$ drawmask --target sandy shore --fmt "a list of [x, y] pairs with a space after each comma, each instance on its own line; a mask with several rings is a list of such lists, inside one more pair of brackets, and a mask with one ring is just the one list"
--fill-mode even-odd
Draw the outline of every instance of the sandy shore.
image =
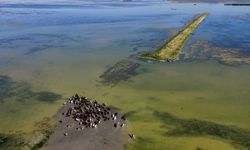
[[[128, 134], [126, 127], [126, 125], [123, 127], [118, 126], [114, 127], [114, 122], [124, 122], [118, 113], [116, 121], [112, 120], [104, 121], [99, 124], [97, 128], [87, 128], [81, 129], [81, 127], [74, 119], [70, 117], [66, 117], [62, 114], [66, 112], [70, 106], [65, 104], [59, 111], [55, 118], [60, 121], [55, 129], [54, 133], [50, 137], [46, 146], [41, 149], [44, 150], [72, 150], [70, 149], [77, 150], [119, 150], [124, 149], [124, 145], [130, 140]], [[112, 109], [111, 112], [115, 112]]]

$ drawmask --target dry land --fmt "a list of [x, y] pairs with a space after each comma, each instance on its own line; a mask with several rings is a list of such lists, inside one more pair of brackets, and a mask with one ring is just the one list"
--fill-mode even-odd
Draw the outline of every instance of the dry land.
[[161, 48], [152, 52], [141, 54], [140, 53], [139, 58], [143, 58], [148, 59], [158, 60], [162, 61], [163, 60], [172, 61], [177, 59], [179, 55], [182, 48], [186, 42], [195, 30], [200, 24], [208, 15], [207, 13], [203, 13], [197, 16], [191, 21], [181, 30], [172, 38]]

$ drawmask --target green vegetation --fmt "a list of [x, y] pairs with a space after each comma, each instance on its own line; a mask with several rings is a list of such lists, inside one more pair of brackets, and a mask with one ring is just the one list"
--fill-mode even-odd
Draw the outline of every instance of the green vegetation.
[[[30, 125], [32, 131], [28, 133], [22, 131], [22, 133], [16, 131], [21, 130], [17, 124], [18, 124], [17, 118], [21, 116], [21, 120], [27, 121], [29, 119], [26, 119], [35, 115], [28, 113], [20, 111], [19, 109], [14, 107], [9, 107], [13, 105], [9, 105], [7, 104], [18, 103], [20, 108], [25, 107], [28, 111], [28, 109], [32, 109], [34, 103], [39, 102], [43, 103], [44, 102], [48, 103], [52, 103], [62, 98], [62, 96], [58, 94], [52, 92], [46, 91], [40, 91], [36, 92], [31, 89], [30, 85], [25, 82], [18, 81], [14, 81], [11, 77], [5, 76], [0, 76], [0, 102], [2, 106], [1, 113], [5, 113], [9, 115], [8, 118], [2, 118], [2, 123], [9, 122], [8, 126], [12, 126], [17, 127], [11, 131], [13, 132], [5, 132], [1, 131], [0, 136], [0, 150], [18, 150], [27, 148], [35, 150], [41, 148], [48, 140], [49, 136], [52, 132], [53, 127], [50, 119], [46, 118], [42, 119], [42, 121], [36, 123], [33, 131], [32, 125]], [[35, 134], [40, 136], [32, 138], [27, 140], [27, 137], [33, 137]], [[8, 107], [7, 111], [4, 106]], [[37, 113], [35, 109], [35, 113]], [[33, 139], [35, 142], [33, 143]]]
[[50, 103], [54, 102], [61, 99], [62, 97], [61, 95], [51, 92], [46, 91], [40, 91], [42, 92], [37, 92], [33, 93], [37, 96], [37, 100]]
[[[47, 142], [49, 138], [50, 135], [52, 134], [54, 127], [52, 120], [49, 118], [45, 117], [42, 121], [36, 123], [35, 126], [36, 129], [29, 135], [24, 133], [19, 133], [1, 134], [0, 132], [0, 150], [17, 150], [26, 149], [37, 150], [44, 146]], [[32, 135], [36, 135], [39, 137], [32, 137], [34, 138], [30, 140], [28, 139], [25, 138], [29, 136], [34, 136]], [[33, 143], [32, 140], [37, 141], [36, 143]]]
[[170, 136], [181, 136], [185, 135], [192, 136], [206, 136], [204, 135], [212, 136], [216, 136], [223, 139], [232, 141], [233, 144], [237, 144], [243, 146], [247, 148], [250, 148], [250, 131], [244, 129], [228, 126], [226, 126], [218, 124], [212, 122], [204, 121], [193, 119], [186, 120], [182, 119], [180, 119], [166, 112], [160, 112], [154, 111], [154, 115], [161, 119], [164, 123], [170, 125], [174, 125], [174, 128], [169, 131], [165, 133], [165, 135]]
[[2, 102], [2, 103], [9, 99], [16, 99], [17, 101], [24, 102], [28, 100], [29, 99], [33, 99], [33, 98], [39, 101], [50, 103], [54, 102], [62, 98], [62, 96], [58, 94], [52, 92], [46, 91], [35, 92], [31, 90], [31, 87], [26, 83], [22, 82], [18, 82], [11, 80], [13, 79], [7, 76], [0, 76], [0, 102]]
[[52, 118], [45, 117], [44, 119], [39, 122], [38, 121], [35, 125], [37, 130], [33, 131], [36, 132], [37, 132], [43, 135], [43, 138], [37, 143], [33, 145], [32, 144], [31, 150], [37, 150], [41, 148], [42, 147], [47, 144], [48, 141], [50, 136], [53, 132], [54, 127], [55, 127], [52, 120], [50, 119]]
[[100, 77], [103, 80], [101, 81], [103, 84], [112, 85], [117, 84], [119, 82], [123, 80], [127, 80], [131, 77], [135, 75], [136, 75], [135, 69], [136, 70], [139, 66], [139, 64], [135, 62], [128, 60], [123, 60], [116, 63], [116, 64], [106, 70]]
[[0, 76], [0, 102], [4, 102], [5, 99], [14, 95], [14, 92], [12, 90], [12, 82], [10, 78], [6, 76]]
[[46, 145], [49, 139], [50, 135], [49, 134], [45, 136], [40, 142], [36, 144], [32, 147], [31, 146], [31, 150], [38, 150], [44, 146], [45, 145]]
[[150, 138], [136, 137], [136, 143], [135, 143], [133, 148], [137, 150], [146, 149], [147, 146], [148, 148], [148, 145], [154, 144], [154, 141], [151, 139]]
[[179, 55], [181, 50], [185, 44], [186, 42], [195, 30], [200, 24], [208, 15], [207, 13], [204, 13], [197, 16], [191, 21], [181, 30], [173, 37], [162, 47], [159, 49], [149, 53], [146, 53], [138, 55], [139, 58], [143, 58], [157, 60], [163, 60], [172, 61], [177, 59]]
[[237, 48], [231, 47], [233, 48], [227, 47], [220, 47], [213, 44], [205, 40], [196, 40], [196, 41], [192, 43], [189, 50], [184, 53], [184, 60], [202, 60], [213, 59], [223, 64], [229, 65], [246, 64], [250, 64], [250, 56], [248, 55], [242, 55], [243, 52], [244, 54], [244, 48]]
[[124, 114], [126, 117], [130, 117], [138, 112], [136, 111], [132, 110], [134, 111], [129, 111]]
[[1, 134], [0, 132], [0, 150], [20, 150], [22, 148], [26, 145], [26, 143], [24, 139], [21, 135], [17, 134]]
[[[193, 135], [187, 134], [172, 136], [168, 135], [167, 131], [176, 128], [177, 125], [170, 123], [165, 123], [151, 112], [157, 111], [170, 113], [175, 118], [179, 120], [184, 120], [184, 118], [194, 118], [197, 120], [210, 121], [216, 124], [227, 126], [230, 125], [246, 130], [250, 130], [249, 110], [250, 99], [248, 90], [250, 86], [246, 81], [250, 80], [249, 73], [249, 66], [243, 66], [233, 67], [219, 64], [214, 61], [212, 62], [201, 62], [203, 63], [189, 62], [177, 63], [172, 65], [160, 64], [157, 65], [149, 63], [142, 64], [139, 69], [147, 66], [148, 72], [133, 77], [133, 82], [128, 82], [120, 84], [113, 88], [102, 86], [103, 93], [109, 92], [110, 94], [105, 97], [103, 101], [116, 107], [120, 108], [122, 113], [126, 115], [128, 120], [131, 131], [136, 137], [136, 141], [126, 147], [129, 150], [139, 150], [137, 149], [150, 150], [154, 149], [161, 150], [195, 150], [198, 148], [205, 150], [215, 150], [219, 148], [221, 150], [248, 150], [242, 146], [234, 144], [232, 140], [206, 134], [202, 135]], [[151, 141], [148, 145], [143, 139], [147, 139]], [[97, 98], [102, 98], [101, 92]], [[239, 78], [238, 74], [241, 74], [241, 78]]]

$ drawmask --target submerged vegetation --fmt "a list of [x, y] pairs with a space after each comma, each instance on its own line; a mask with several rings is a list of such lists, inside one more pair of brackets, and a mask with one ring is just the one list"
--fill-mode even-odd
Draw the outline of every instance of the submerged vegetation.
[[37, 100], [45, 102], [51, 103], [62, 98], [62, 96], [58, 94], [56, 94], [52, 92], [44, 91], [40, 91], [42, 92], [35, 92], [36, 97], [37, 95]]
[[0, 150], [19, 150], [24, 147], [25, 147], [26, 143], [24, 138], [19, 134], [1, 134], [0, 132]]
[[[5, 105], [9, 106], [8, 103], [14, 103], [18, 102], [25, 105], [25, 109], [29, 109], [35, 105], [32, 104], [36, 101], [41, 102], [52, 103], [62, 98], [62, 96], [58, 94], [52, 92], [46, 91], [36, 91], [38, 92], [32, 90], [28, 83], [20, 81], [14, 81], [11, 77], [0, 75], [0, 102], [4, 107]], [[14, 129], [9, 132], [0, 133], [0, 150], [11, 150], [30, 149], [35, 150], [41, 148], [45, 144], [53, 130], [53, 120], [49, 118], [45, 118], [40, 121], [35, 123], [34, 130], [28, 132], [19, 132], [18, 128]], [[9, 119], [13, 124], [18, 123], [13, 121], [17, 118], [14, 117], [24, 113], [17, 109], [9, 107], [11, 108], [5, 110], [1, 108], [2, 112], [10, 115], [14, 115]], [[27, 118], [32, 116], [32, 114], [29, 115], [25, 114]], [[25, 121], [26, 121], [26, 118], [21, 118]]]
[[244, 63], [246, 64], [250, 64], [250, 57], [249, 53], [244, 51], [244, 48], [236, 48], [220, 47], [212, 44], [207, 41], [203, 40], [198, 40], [191, 44], [189, 50], [185, 51], [184, 55], [184, 59], [187, 60], [197, 60], [215, 59], [222, 63], [227, 64], [240, 64]]
[[14, 92], [12, 90], [12, 86], [13, 82], [12, 81], [9, 77], [5, 76], [0, 76], [0, 102], [4, 102], [5, 99], [14, 95]]
[[166, 132], [165, 135], [170, 136], [215, 136], [223, 139], [232, 141], [233, 144], [237, 144], [245, 147], [249, 149], [250, 147], [250, 131], [248, 130], [235, 127], [228, 126], [217, 124], [212, 122], [204, 121], [193, 119], [189, 119], [187, 120], [178, 118], [166, 112], [161, 112], [155, 111], [154, 114], [156, 117], [160, 118], [163, 123], [170, 125], [174, 125], [174, 128]]
[[[31, 150], [37, 150], [41, 148], [42, 147], [47, 144], [48, 141], [51, 134], [52, 134], [55, 127], [54, 121], [51, 120], [53, 119], [46, 117], [44, 119], [36, 123], [35, 126], [36, 130], [33, 131], [34, 136], [35, 135], [38, 135], [38, 141], [37, 139], [34, 143], [33, 141], [32, 145], [30, 146], [31, 148]], [[43, 136], [39, 136], [39, 135], [41, 135]]]
[[127, 80], [131, 77], [135, 75], [136, 75], [136, 70], [139, 66], [139, 64], [133, 61], [127, 60], [123, 60], [116, 63], [116, 64], [109, 68], [100, 76], [101, 80], [101, 83], [108, 85], [114, 85], [123, 80]]
[[13, 81], [11, 77], [5, 76], [0, 75], [0, 102], [2, 103], [9, 99], [15, 99], [21, 102], [24, 102], [28, 100], [29, 99], [35, 99], [39, 101], [51, 103], [56, 101], [62, 98], [62, 96], [58, 94], [52, 92], [46, 91], [35, 92], [31, 90], [31, 87], [26, 83], [18, 81]]
[[44, 146], [47, 142], [49, 138], [49, 137], [52, 133], [54, 128], [54, 124], [51, 118], [49, 118], [45, 117], [45, 118], [35, 124], [35, 130], [34, 130], [30, 133], [22, 133], [16, 132], [18, 133], [12, 133], [6, 134], [0, 133], [0, 150], [20, 150], [24, 149], [37, 150]]
[[162, 47], [159, 49], [152, 52], [141, 54], [138, 55], [139, 58], [151, 59], [156, 60], [163, 60], [172, 61], [177, 59], [183, 46], [184, 46], [186, 42], [195, 30], [200, 24], [208, 15], [207, 13], [204, 13], [197, 16], [191, 21], [181, 30], [172, 38]]
[[[60, 48], [64, 47], [66, 42], [76, 42], [77, 40], [76, 38], [72, 37], [62, 34], [54, 34], [50, 33], [50, 34], [45, 33], [41, 33], [37, 34], [38, 33], [33, 33], [31, 34], [27, 34], [21, 35], [5, 38], [0, 38], [0, 47], [9, 49], [10, 48], [18, 48], [20, 45], [24, 44], [28, 46], [28, 47], [24, 48], [27, 50], [24, 53], [24, 55], [31, 55], [40, 52], [56, 48]], [[30, 43], [32, 43], [31, 47], [30, 44]]]

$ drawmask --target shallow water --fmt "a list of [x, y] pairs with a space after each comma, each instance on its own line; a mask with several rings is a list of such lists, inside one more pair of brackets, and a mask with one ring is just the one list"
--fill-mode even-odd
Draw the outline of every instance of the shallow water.
[[[226, 65], [213, 60], [205, 60], [179, 61], [175, 63], [152, 63], [142, 62], [137, 75], [112, 87], [101, 85], [99, 76], [115, 63], [127, 58], [132, 55], [140, 52], [153, 50], [161, 46], [164, 41], [172, 36], [172, 32], [177, 31], [189, 20], [195, 15], [202, 12], [209, 12], [210, 16], [200, 26], [184, 48], [184, 52], [189, 50], [191, 44], [198, 39], [205, 40], [212, 44], [222, 47], [241, 48], [240, 54], [247, 57], [250, 53], [250, 35], [249, 18], [250, 10], [245, 7], [239, 7], [223, 6], [223, 4], [183, 4], [164, 2], [134, 2], [130, 3], [114, 2], [85, 2], [75, 1], [71, 3], [66, 1], [51, 3], [15, 3], [5, 2], [0, 4], [0, 75], [11, 77], [7, 84], [1, 84], [1, 89], [16, 91], [10, 96], [1, 91], [0, 120], [0, 133], [6, 133], [13, 131], [32, 132], [34, 123], [45, 117], [53, 116], [66, 98], [77, 92], [119, 108], [122, 113], [128, 113], [129, 127], [139, 140], [134, 144], [127, 146], [132, 149], [194, 149], [198, 148], [211, 149], [236, 149], [240, 145], [232, 145], [231, 141], [212, 136], [190, 136], [186, 135], [175, 137], [163, 135], [169, 129], [160, 119], [153, 115], [154, 111], [167, 112], [181, 119], [196, 119], [250, 130], [250, 94], [250, 75], [250, 69], [248, 64], [234, 65]], [[60, 100], [52, 101], [40, 101], [37, 93], [46, 91], [61, 96]], [[50, 99], [51, 95], [44, 95], [43, 99]]]

